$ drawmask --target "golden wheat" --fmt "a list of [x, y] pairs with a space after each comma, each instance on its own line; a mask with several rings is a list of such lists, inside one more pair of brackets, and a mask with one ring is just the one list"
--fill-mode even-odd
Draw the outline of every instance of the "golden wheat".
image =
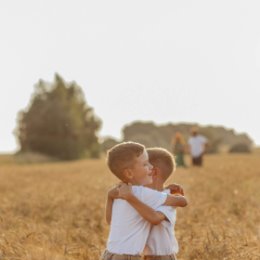
[[[117, 181], [108, 170], [103, 159], [98, 160], [87, 160], [65, 163], [15, 164], [12, 160], [5, 163], [0, 164], [0, 260], [97, 260], [104, 249], [109, 229], [104, 220], [104, 206], [107, 189]], [[182, 183], [189, 201], [189, 206], [183, 209], [178, 209], [176, 229], [176, 235], [180, 245], [179, 260], [218, 260], [222, 259], [231, 260], [242, 259], [253, 260], [260, 259], [259, 241], [260, 237], [260, 168], [259, 155], [226, 155], [206, 156], [204, 168], [196, 168], [178, 169], [168, 182]]]

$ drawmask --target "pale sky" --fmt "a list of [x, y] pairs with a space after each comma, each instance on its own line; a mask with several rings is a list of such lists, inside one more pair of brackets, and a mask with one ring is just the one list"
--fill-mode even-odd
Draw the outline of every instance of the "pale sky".
[[0, 152], [11, 152], [16, 150], [17, 146], [13, 132], [16, 126], [17, 113], [28, 105], [35, 84], [40, 78], [47, 81], [52, 81], [55, 73], [59, 73], [66, 81], [75, 81], [82, 87], [88, 104], [94, 108], [95, 114], [101, 118], [103, 123], [100, 135], [120, 138], [122, 126], [136, 120], [153, 121], [159, 124], [185, 122], [196, 122], [203, 125], [220, 125], [234, 129], [239, 133], [246, 132], [260, 146], [260, 125], [257, 119], [260, 105], [260, 0], [254, 0], [172, 0], [168, 1], [140, 0], [81, 0], [22, 0], [0, 0], [0, 80], [1, 84], [0, 99]]

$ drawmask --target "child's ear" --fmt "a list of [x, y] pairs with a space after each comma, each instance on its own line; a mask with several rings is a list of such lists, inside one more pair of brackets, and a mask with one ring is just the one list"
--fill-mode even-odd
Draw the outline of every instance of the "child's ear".
[[133, 178], [133, 175], [131, 170], [127, 168], [126, 169], [125, 168], [123, 172], [124, 178], [125, 178], [127, 182]]
[[160, 171], [158, 167], [153, 167], [152, 174], [153, 177], [158, 177], [159, 173], [160, 175], [159, 171]]
[[159, 170], [155, 165], [153, 168], [153, 174], [152, 172], [153, 177], [154, 177], [158, 176], [158, 172]]

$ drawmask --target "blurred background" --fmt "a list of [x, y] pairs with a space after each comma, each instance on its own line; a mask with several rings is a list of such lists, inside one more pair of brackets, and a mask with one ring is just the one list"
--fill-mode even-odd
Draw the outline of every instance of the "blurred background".
[[[164, 1], [159, 3], [155, 1], [33, 1], [27, 0], [22, 2], [13, 1], [1, 2], [0, 15], [0, 27], [1, 31], [0, 54], [1, 81], [0, 110], [2, 122], [0, 126], [1, 139], [0, 146], [0, 153], [11, 153], [28, 150], [38, 151], [63, 158], [96, 157], [102, 150], [119, 141], [126, 140], [137, 140], [149, 146], [159, 145], [169, 149], [172, 137], [176, 131], [181, 131], [187, 140], [190, 126], [199, 125], [211, 143], [210, 152], [228, 151], [238, 144], [239, 150], [248, 151], [260, 144], [260, 130], [256, 115], [259, 110], [260, 60], [259, 1]], [[55, 149], [75, 155], [59, 154]]]

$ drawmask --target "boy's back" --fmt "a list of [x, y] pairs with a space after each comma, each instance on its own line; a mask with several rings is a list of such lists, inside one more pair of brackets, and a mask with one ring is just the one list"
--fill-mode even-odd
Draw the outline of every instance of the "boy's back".
[[[153, 225], [149, 234], [145, 248], [144, 253], [145, 256], [162, 256], [173, 255], [177, 254], [179, 249], [177, 240], [176, 239], [174, 229], [175, 224], [176, 220], [176, 210], [174, 207], [166, 206], [161, 206], [156, 210], [164, 214], [167, 219], [167, 220], [162, 221], [161, 223], [157, 225]], [[165, 190], [163, 191], [169, 193], [169, 190]], [[147, 260], [150, 257], [146, 257]]]
[[[179, 250], [178, 243], [175, 236], [174, 228], [176, 220], [176, 207], [163, 206], [158, 207], [157, 211], [164, 215], [164, 220], [159, 224], [155, 226], [152, 226], [146, 245], [144, 253], [145, 257], [143, 258], [146, 260], [153, 260], [158, 259], [171, 260], [176, 259], [176, 255]], [[166, 181], [175, 169], [175, 161], [173, 156], [170, 152], [162, 148], [157, 147], [153, 148], [147, 149], [149, 156], [149, 160], [154, 168], [153, 183], [149, 186], [155, 189], [162, 190], [168, 194], [172, 192], [177, 194], [184, 195], [183, 190], [179, 185], [173, 184], [170, 189], [165, 189], [164, 185]], [[182, 205], [186, 206], [187, 204]]]

